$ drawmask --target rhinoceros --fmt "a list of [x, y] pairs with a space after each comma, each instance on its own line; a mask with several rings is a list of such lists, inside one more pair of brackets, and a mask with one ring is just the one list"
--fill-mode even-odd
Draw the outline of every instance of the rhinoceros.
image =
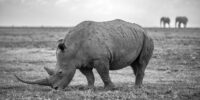
[[128, 66], [131, 66], [136, 77], [135, 80], [135, 87], [141, 87], [146, 67], [153, 53], [154, 45], [153, 40], [148, 36], [146, 31], [140, 26], [136, 24], [127, 22], [119, 19], [115, 20], [102, 22], [86, 21], [82, 22], [69, 31], [66, 35], [64, 39], [60, 40], [58, 43], [56, 54], [57, 61], [55, 69], [51, 69], [46, 67], [44, 68], [50, 76], [47, 78], [31, 81], [22, 79], [16, 75], [16, 77], [19, 81], [30, 84], [35, 84], [49, 86], [55, 89], [62, 89], [66, 88], [72, 79], [75, 73], [76, 69], [78, 69], [86, 76], [89, 88], [94, 88], [94, 81], [93, 68], [95, 68], [99, 74], [104, 84], [104, 89], [112, 89], [115, 87], [109, 76], [109, 70], [118, 70]]

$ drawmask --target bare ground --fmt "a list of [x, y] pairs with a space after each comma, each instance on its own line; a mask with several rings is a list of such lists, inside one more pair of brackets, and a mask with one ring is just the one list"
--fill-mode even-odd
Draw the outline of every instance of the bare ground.
[[56, 41], [64, 37], [67, 32], [68, 32], [69, 28], [30, 28], [24, 27], [20, 28], [8, 27], [1, 27], [0, 30], [0, 100], [11, 99], [19, 100], [24, 99], [50, 99], [57, 100], [70, 99], [74, 100], [81, 99], [94, 99], [96, 100], [107, 99], [111, 100], [120, 99], [163, 100], [200, 100], [200, 33], [200, 29], [196, 28], [186, 29], [169, 29], [147, 28], [148, 34], [154, 39], [155, 47], [153, 56], [146, 70], [146, 74], [144, 80], [144, 85], [142, 89], [134, 89], [134, 83], [135, 77], [130, 67], [125, 68], [121, 70], [110, 72], [111, 78], [117, 88], [112, 91], [105, 91], [103, 88], [103, 83], [98, 74], [93, 70], [95, 74], [95, 90], [84, 89], [87, 84], [86, 78], [77, 70], [75, 76], [69, 86], [63, 91], [56, 91], [50, 88], [36, 85], [28, 85], [20, 82], [13, 77], [14, 73], [19, 75], [25, 79], [32, 80], [47, 77], [47, 75], [43, 68], [45, 66], [54, 68], [56, 61], [55, 57]]

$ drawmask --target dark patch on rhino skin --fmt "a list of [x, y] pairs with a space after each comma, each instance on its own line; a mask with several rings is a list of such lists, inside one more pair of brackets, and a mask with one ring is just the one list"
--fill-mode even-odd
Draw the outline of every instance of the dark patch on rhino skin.
[[77, 69], [86, 76], [88, 83], [88, 88], [93, 88], [95, 79], [94, 80], [93, 68], [95, 68], [99, 74], [104, 84], [105, 89], [111, 89], [115, 88], [115, 87], [109, 76], [109, 70], [118, 70], [128, 66], [131, 66], [136, 77], [135, 80], [135, 87], [141, 87], [146, 68], [153, 53], [154, 48], [154, 44], [152, 39], [148, 36], [145, 30], [141, 27], [139, 25], [127, 22], [119, 19], [105, 22], [101, 22], [85, 21], [81, 23], [76, 26], [67, 34], [63, 40], [58, 43], [58, 48], [62, 51], [66, 50], [68, 52], [56, 52], [57, 63], [56, 70], [52, 71], [46, 67], [45, 70], [49, 73], [50, 77], [43, 79], [31, 81], [24, 80], [16, 76], [19, 81], [30, 84], [36, 84], [50, 86], [55, 89], [63, 89], [68, 86], [74, 75], [76, 70]]

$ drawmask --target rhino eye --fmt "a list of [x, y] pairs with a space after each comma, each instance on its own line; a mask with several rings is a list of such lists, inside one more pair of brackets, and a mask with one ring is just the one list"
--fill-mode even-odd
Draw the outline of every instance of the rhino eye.
[[61, 69], [59, 72], [58, 70], [56, 74], [58, 75], [61, 75], [62, 73]]
[[62, 71], [59, 71], [58, 74], [62, 74]]
[[63, 77], [62, 72], [63, 71], [59, 71], [58, 73], [57, 71], [57, 76], [61, 78]]

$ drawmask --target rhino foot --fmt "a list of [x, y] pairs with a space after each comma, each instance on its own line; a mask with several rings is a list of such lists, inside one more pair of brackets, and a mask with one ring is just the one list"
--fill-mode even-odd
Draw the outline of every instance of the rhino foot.
[[110, 84], [105, 86], [104, 89], [107, 90], [115, 90], [116, 88], [114, 84], [112, 83]]
[[137, 84], [133, 87], [136, 89], [138, 89], [143, 88], [142, 84]]
[[89, 85], [83, 88], [86, 90], [91, 90], [89, 89], [94, 90], [95, 86], [94, 88], [94, 85]]

